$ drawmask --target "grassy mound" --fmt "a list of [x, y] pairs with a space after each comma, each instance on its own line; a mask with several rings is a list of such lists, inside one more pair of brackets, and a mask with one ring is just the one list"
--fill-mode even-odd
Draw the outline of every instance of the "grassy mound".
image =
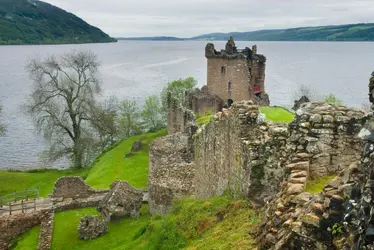
[[170, 214], [164, 217], [157, 216], [153, 217], [148, 225], [140, 233], [144, 234], [138, 238], [142, 239], [139, 249], [239, 249], [251, 249], [255, 248], [255, 242], [247, 232], [261, 220], [249, 206], [243, 201], [233, 201], [229, 198], [224, 196], [203, 200], [197, 200], [190, 198], [176, 202]]
[[266, 118], [266, 120], [272, 121], [274, 122], [289, 123], [294, 119], [295, 115], [287, 110], [281, 107], [261, 107], [260, 109], [261, 113], [265, 114]]
[[[159, 137], [166, 135], [167, 133], [166, 129], [153, 133], [149, 133], [137, 136], [124, 140], [116, 147], [100, 156], [95, 162], [93, 166], [90, 170], [87, 176], [86, 183], [95, 188], [108, 188], [110, 184], [117, 180], [126, 180], [133, 186], [139, 188], [143, 188], [147, 187], [148, 181], [149, 153], [149, 144], [154, 140]], [[130, 153], [132, 145], [136, 140], [141, 140], [144, 146], [141, 150], [125, 157], [125, 155]]]

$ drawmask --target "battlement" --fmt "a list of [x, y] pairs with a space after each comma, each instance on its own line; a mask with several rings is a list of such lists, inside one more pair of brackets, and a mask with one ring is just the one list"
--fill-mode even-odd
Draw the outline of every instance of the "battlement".
[[220, 51], [216, 51], [214, 44], [210, 43], [207, 44], [205, 50], [205, 55], [207, 59], [217, 58], [229, 60], [235, 60], [235, 59], [251, 61], [255, 61], [259, 63], [266, 63], [266, 58], [265, 56], [261, 54], [257, 54], [257, 45], [253, 45], [251, 49], [247, 47], [243, 49], [237, 49], [233, 40], [230, 37], [230, 39], [227, 43], [225, 48]]

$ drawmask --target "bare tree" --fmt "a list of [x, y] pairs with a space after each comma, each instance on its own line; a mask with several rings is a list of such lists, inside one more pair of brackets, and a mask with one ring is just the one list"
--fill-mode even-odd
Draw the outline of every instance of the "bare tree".
[[302, 84], [299, 87], [296, 91], [293, 96], [293, 98], [297, 100], [303, 97], [307, 97], [310, 101], [314, 101], [316, 99], [315, 92], [312, 88], [311, 86]]
[[142, 132], [142, 128], [140, 120], [140, 112], [135, 101], [131, 100], [125, 100], [123, 101], [122, 101], [119, 107], [120, 113], [120, 118], [119, 122], [123, 137], [126, 138], [136, 135]]
[[72, 161], [74, 167], [83, 167], [85, 158], [94, 140], [95, 128], [92, 124], [94, 111], [96, 106], [96, 97], [101, 93], [100, 82], [97, 74], [99, 64], [96, 55], [90, 52], [73, 52], [64, 55], [57, 59], [53, 56], [43, 60], [33, 60], [28, 63], [27, 69], [34, 83], [32, 92], [29, 101], [26, 105], [26, 111], [33, 119], [40, 133], [42, 133], [49, 144], [49, 157], [53, 161], [68, 155]]

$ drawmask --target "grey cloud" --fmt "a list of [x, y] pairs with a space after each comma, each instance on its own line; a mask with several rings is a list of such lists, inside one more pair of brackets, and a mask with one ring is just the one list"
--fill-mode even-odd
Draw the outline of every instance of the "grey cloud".
[[374, 8], [371, 0], [186, 0], [107, 0], [103, 1], [83, 0], [45, 0], [50, 3], [56, 5], [81, 17], [91, 24], [96, 26], [113, 36], [147, 36], [166, 35], [184, 37], [188, 37], [204, 33], [238, 31], [246, 31], [260, 29], [287, 28], [293, 27], [364, 22], [373, 22], [372, 15]]

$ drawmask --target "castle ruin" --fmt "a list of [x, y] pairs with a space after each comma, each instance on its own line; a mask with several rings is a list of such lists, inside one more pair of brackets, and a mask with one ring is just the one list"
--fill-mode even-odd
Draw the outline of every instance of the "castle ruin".
[[215, 50], [214, 44], [210, 43], [206, 44], [205, 54], [207, 61], [207, 86], [209, 93], [217, 96], [225, 101], [230, 100], [237, 101], [248, 100], [252, 100], [256, 103], [262, 106], [269, 106], [269, 98], [265, 91], [265, 70], [266, 56], [257, 53], [257, 47], [255, 44], [251, 49], [247, 47], [241, 50], [237, 48], [232, 37], [231, 36], [226, 45], [225, 49], [219, 52]]

